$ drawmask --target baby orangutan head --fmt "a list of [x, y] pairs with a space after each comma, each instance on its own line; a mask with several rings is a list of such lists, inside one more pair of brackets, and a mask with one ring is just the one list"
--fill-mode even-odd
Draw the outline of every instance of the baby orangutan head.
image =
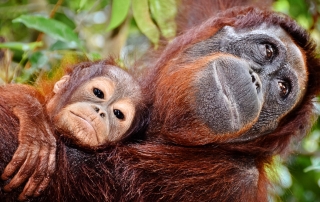
[[56, 83], [53, 90], [54, 94], [47, 104], [47, 109], [55, 125], [64, 137], [71, 140], [76, 145], [85, 147], [94, 148], [122, 140], [137, 129], [137, 123], [139, 126], [139, 116], [137, 115], [140, 108], [142, 98], [140, 88], [138, 84], [128, 73], [121, 69], [111, 65], [106, 65], [97, 63], [89, 66], [81, 65], [75, 68], [72, 73], [64, 76]]

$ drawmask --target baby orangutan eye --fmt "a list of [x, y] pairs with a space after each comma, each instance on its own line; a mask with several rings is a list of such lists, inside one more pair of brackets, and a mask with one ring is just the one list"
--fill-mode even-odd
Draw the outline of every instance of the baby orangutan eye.
[[96, 88], [94, 88], [93, 91], [94, 95], [99, 98], [102, 99], [104, 98], [104, 94], [100, 89]]
[[116, 109], [113, 110], [115, 116], [119, 119], [122, 120], [124, 119], [124, 115], [120, 110]]

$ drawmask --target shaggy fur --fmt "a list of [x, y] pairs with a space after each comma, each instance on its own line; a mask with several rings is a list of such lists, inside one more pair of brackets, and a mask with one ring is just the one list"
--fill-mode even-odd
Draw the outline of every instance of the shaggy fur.
[[[155, 62], [147, 80], [143, 83], [151, 110], [150, 123], [146, 133], [146, 141], [117, 148], [115, 161], [117, 182], [121, 185], [122, 191], [120, 201], [267, 201], [267, 190], [269, 183], [265, 171], [266, 166], [271, 162], [274, 155], [283, 155], [288, 153], [291, 140], [302, 138], [309, 130], [315, 118], [313, 100], [320, 91], [320, 63], [315, 52], [315, 45], [306, 32], [302, 29], [291, 19], [286, 16], [268, 11], [264, 11], [251, 7], [237, 7], [218, 13], [211, 13], [212, 17], [197, 25], [192, 21], [193, 28], [186, 30], [169, 44]], [[225, 25], [240, 28], [253, 28], [263, 23], [279, 26], [287, 32], [306, 55], [309, 77], [306, 95], [303, 99], [302, 103], [283, 119], [276, 130], [271, 133], [253, 140], [241, 143], [229, 143], [216, 137], [210, 136], [210, 132], [191, 111], [192, 94], [190, 90], [190, 80], [194, 77], [192, 69], [188, 68], [188, 60], [185, 56], [184, 51], [194, 44], [210, 37]], [[211, 3], [216, 1], [196, 1], [198, 6], [210, 8]]]
[[[295, 22], [283, 15], [250, 7], [237, 7], [227, 10], [228, 4], [223, 1], [196, 1], [198, 10], [206, 8], [205, 14], [194, 12], [192, 3], [187, 4], [190, 10], [184, 10], [185, 14], [193, 15], [190, 29], [182, 29], [182, 34], [173, 40], [151, 64], [150, 70], [143, 79], [142, 84], [148, 105], [151, 111], [150, 122], [144, 137], [133, 136], [130, 140], [118, 145], [112, 145], [103, 151], [92, 153], [86, 153], [66, 145], [59, 141], [58, 156], [57, 162], [58, 168], [49, 186], [40, 197], [31, 201], [246, 201], [250, 202], [259, 201], [267, 201], [267, 188], [269, 184], [265, 171], [266, 165], [270, 163], [274, 155], [288, 153], [291, 139], [302, 138], [310, 128], [314, 117], [312, 100], [320, 91], [320, 62], [315, 56], [315, 47], [306, 32], [297, 26]], [[309, 76], [307, 93], [298, 107], [283, 119], [276, 131], [247, 142], [237, 143], [230, 143], [218, 138], [211, 138], [209, 129], [191, 112], [190, 104], [193, 93], [190, 89], [190, 82], [195, 74], [188, 68], [183, 68], [188, 62], [184, 52], [191, 45], [210, 37], [225, 25], [241, 28], [248, 28], [258, 26], [263, 22], [281, 27], [288, 33], [305, 54]], [[0, 117], [2, 137], [0, 143], [1, 155], [0, 172], [8, 162], [16, 147], [16, 138], [18, 123], [14, 116], [3, 107], [3, 114], [9, 115]], [[0, 189], [0, 201], [12, 201], [18, 196], [13, 193], [5, 194]], [[211, 14], [209, 8], [216, 4], [224, 10], [219, 13], [213, 8]]]

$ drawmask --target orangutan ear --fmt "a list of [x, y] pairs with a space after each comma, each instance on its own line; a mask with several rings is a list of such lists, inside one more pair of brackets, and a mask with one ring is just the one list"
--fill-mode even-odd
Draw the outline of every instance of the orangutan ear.
[[63, 76], [60, 80], [55, 83], [53, 91], [56, 95], [58, 92], [60, 92], [60, 90], [64, 88], [68, 82], [70, 78], [70, 76], [68, 75], [64, 75], [66, 76]]

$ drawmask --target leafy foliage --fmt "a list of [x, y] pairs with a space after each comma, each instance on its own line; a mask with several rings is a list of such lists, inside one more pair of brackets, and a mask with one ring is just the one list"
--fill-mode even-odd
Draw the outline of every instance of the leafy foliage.
[[[99, 0], [95, 1], [83, 0], [68, 1], [58, 0], [1, 0], [0, 5], [0, 84], [13, 83], [34, 83], [42, 74], [54, 75], [55, 71], [60, 67], [86, 60], [97, 60], [112, 55], [120, 56], [119, 65], [128, 66], [152, 47], [156, 48], [159, 41], [163, 38], [170, 40], [176, 35], [176, 25], [174, 20], [177, 12], [177, 5], [176, 0]], [[269, 169], [271, 174], [279, 174], [281, 181], [275, 183], [274, 189], [270, 189], [270, 201], [301, 201], [305, 202], [320, 201], [320, 121], [318, 121], [313, 130], [297, 149], [297, 153], [284, 163], [279, 157], [275, 158], [275, 166]], [[291, 16], [302, 26], [308, 30], [316, 42], [320, 44], [319, 0], [278, 0], [273, 3], [275, 10]]]
[[131, 1], [129, 0], [117, 0], [119, 1], [114, 1], [112, 7], [111, 15], [111, 19], [107, 28], [107, 30], [111, 30], [119, 26], [126, 18], [128, 14], [130, 6]]
[[75, 33], [66, 25], [65, 24], [53, 19], [49, 19], [42, 16], [23, 15], [11, 21], [14, 23], [18, 22], [22, 23], [29, 28], [32, 28], [42, 32], [48, 35], [54, 39], [63, 41], [64, 42], [73, 44], [73, 46], [77, 47], [81, 47], [80, 42], [80, 41]]

